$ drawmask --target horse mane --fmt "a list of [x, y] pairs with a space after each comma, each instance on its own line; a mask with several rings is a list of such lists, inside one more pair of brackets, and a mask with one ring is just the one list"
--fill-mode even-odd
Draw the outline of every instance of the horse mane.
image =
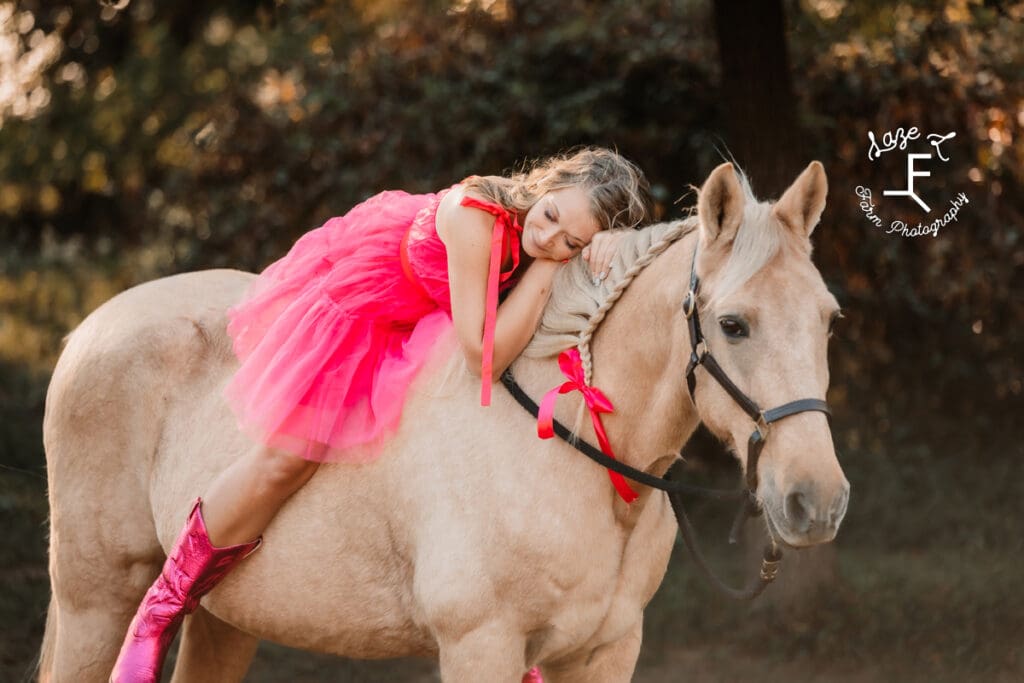
[[586, 377], [589, 384], [591, 371], [589, 343], [594, 333], [608, 312], [639, 273], [672, 244], [698, 227], [699, 222], [696, 214], [680, 221], [656, 224], [637, 230], [631, 230], [620, 242], [610, 267], [608, 279], [595, 286], [588, 263], [578, 256], [556, 274], [552, 296], [546, 307], [537, 331], [523, 353], [526, 357], [543, 358], [555, 355], [572, 346], [579, 347]]
[[762, 201], [755, 196], [745, 173], [735, 165], [739, 182], [744, 194], [743, 216], [740, 228], [734, 238], [727, 261], [722, 268], [710, 298], [702, 308], [713, 308], [720, 301], [740, 288], [778, 253], [790, 233], [771, 213], [774, 202]]
[[[694, 207], [690, 207], [686, 218], [673, 222], [656, 224], [632, 231], [621, 241], [605, 282], [594, 285], [588, 264], [579, 255], [556, 274], [552, 294], [535, 335], [523, 352], [526, 357], [547, 358], [573, 346], [579, 347], [586, 381], [589, 385], [592, 373], [590, 342], [596, 330], [614, 304], [637, 275], [672, 244], [697, 229], [700, 223]], [[733, 163], [745, 198], [742, 222], [716, 286], [713, 298], [717, 300], [737, 290], [770, 261], [786, 240], [785, 228], [771, 216], [772, 203], [759, 201], [753, 193], [749, 180], [741, 168]], [[708, 301], [702, 308], [710, 306], [714, 302]]]

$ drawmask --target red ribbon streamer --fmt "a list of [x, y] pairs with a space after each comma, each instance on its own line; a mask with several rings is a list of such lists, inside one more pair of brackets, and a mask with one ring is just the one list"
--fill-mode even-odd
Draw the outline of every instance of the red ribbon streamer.
[[[602, 451], [608, 456], [615, 458], [614, 454], [601, 420], [600, 413], [611, 413], [614, 409], [610, 400], [597, 388], [586, 384], [581, 357], [576, 347], [561, 353], [558, 359], [559, 367], [568, 380], [559, 386], [549, 391], [541, 401], [538, 417], [538, 436], [543, 439], [554, 437], [553, 416], [556, 399], [559, 394], [566, 394], [573, 391], [580, 391], [583, 395], [591, 416], [594, 429]], [[621, 474], [609, 470], [608, 473], [612, 483], [622, 499], [630, 503], [639, 496], [629, 485]]]
[[[496, 216], [492, 235], [488, 280], [486, 294], [484, 331], [482, 340], [481, 395], [481, 406], [490, 406], [493, 365], [493, 351], [499, 293], [499, 283], [507, 280], [519, 265], [520, 235], [523, 230], [513, 214], [498, 204], [483, 201], [467, 196], [462, 199], [461, 205], [481, 209]], [[512, 265], [509, 271], [501, 273], [502, 248], [507, 237], [512, 257]]]

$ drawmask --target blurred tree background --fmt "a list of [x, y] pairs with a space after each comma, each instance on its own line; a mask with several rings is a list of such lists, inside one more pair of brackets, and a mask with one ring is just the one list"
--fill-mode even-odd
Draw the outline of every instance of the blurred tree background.
[[[775, 197], [812, 158], [825, 163], [830, 185], [828, 207], [814, 238], [817, 264], [847, 314], [831, 346], [833, 432], [854, 492], [838, 545], [839, 576], [795, 612], [730, 605], [695, 580], [680, 553], [650, 608], [638, 680], [659, 681], [659, 668], [675, 662], [709, 681], [767, 672], [797, 680], [1011, 680], [1024, 675], [1018, 636], [1024, 626], [1024, 601], [1015, 583], [1021, 574], [1022, 398], [1024, 331], [1024, 3], [1007, 0], [775, 0], [771, 2], [712, 0], [282, 0], [160, 3], [155, 0], [22, 0], [0, 3], [0, 509], [8, 530], [0, 566], [0, 680], [25, 676], [41, 635], [48, 590], [45, 559], [45, 479], [40, 431], [46, 386], [64, 335], [105, 299], [141, 281], [211, 266], [259, 270], [284, 253], [297, 236], [381, 189], [434, 191], [472, 173], [502, 173], [532, 158], [580, 144], [612, 145], [645, 169], [655, 188], [662, 218], [676, 217], [696, 199], [686, 186], [700, 184], [725, 153], [749, 171], [758, 196]], [[890, 235], [866, 221], [854, 188], [872, 187], [880, 216], [913, 224], [926, 220], [912, 202], [881, 197], [881, 189], [906, 187], [905, 155], [868, 159], [868, 137], [901, 127], [956, 136], [942, 147], [949, 159], [917, 186], [936, 208], [962, 191], [971, 202], [934, 238]], [[252, 672], [271, 681], [288, 656], [270, 648]], [[367, 669], [350, 680], [397, 675]], [[697, 508], [713, 527], [723, 512]]]

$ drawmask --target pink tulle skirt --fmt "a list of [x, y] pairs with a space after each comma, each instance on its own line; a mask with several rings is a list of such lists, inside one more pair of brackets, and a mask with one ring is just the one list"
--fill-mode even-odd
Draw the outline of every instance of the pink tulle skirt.
[[238, 419], [239, 428], [256, 441], [308, 459], [353, 462], [371, 460], [398, 426], [408, 386], [433, 349], [435, 340], [451, 326], [451, 316], [404, 275], [398, 249], [406, 230], [420, 212], [437, 210], [432, 195], [411, 195], [401, 192], [384, 192], [353, 208], [349, 213], [303, 235], [284, 257], [267, 267], [250, 285], [242, 300], [228, 310], [228, 331], [241, 366], [223, 392]]

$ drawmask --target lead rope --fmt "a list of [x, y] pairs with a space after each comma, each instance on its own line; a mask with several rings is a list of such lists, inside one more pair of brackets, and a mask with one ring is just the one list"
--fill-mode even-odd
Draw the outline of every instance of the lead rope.
[[[782, 555], [774, 536], [770, 529], [770, 522], [766, 522], [767, 533], [770, 543], [765, 546], [759, 573], [751, 578], [743, 588], [734, 588], [726, 584], [714, 574], [701, 551], [698, 539], [684, 507], [681, 494], [673, 491], [668, 494], [682, 537], [698, 569], [712, 586], [726, 596], [738, 600], [751, 600], [759, 596], [770, 583], [776, 579]], [[729, 539], [731, 543], [735, 543], [739, 528], [745, 520], [753, 516], [752, 510], [761, 511], [750, 504], [749, 501], [742, 507], [733, 524]], [[670, 475], [666, 473], [665, 478], [670, 479]]]
[[[734, 492], [744, 499], [733, 523], [729, 538], [734, 544], [744, 521], [763, 513], [756, 498], [758, 461], [770, 424], [791, 415], [807, 411], [823, 411], [831, 424], [831, 413], [825, 401], [820, 399], [799, 399], [765, 411], [733, 383], [711, 354], [700, 328], [697, 295], [699, 280], [696, 271], [698, 243], [694, 249], [690, 275], [690, 287], [683, 304], [691, 341], [691, 357], [685, 372], [687, 387], [695, 409], [696, 367], [703, 367], [751, 418], [756, 426], [749, 440], [746, 464], [747, 484], [745, 491]], [[726, 585], [712, 573], [700, 551], [695, 532], [686, 514], [681, 496], [681, 491], [696, 492], [700, 490], [672, 480], [667, 472], [664, 478], [658, 478], [619, 462], [572, 435], [570, 431], [558, 422], [553, 420], [554, 431], [564, 440], [599, 464], [632, 480], [667, 492], [685, 542], [700, 570], [714, 587], [730, 597], [748, 600], [758, 596], [776, 577], [782, 556], [769, 516], [764, 515], [769, 544], [765, 547], [760, 572], [745, 588], [737, 590]], [[539, 412], [537, 406], [515, 381], [509, 368], [502, 376], [502, 381], [518, 402], [536, 418]], [[589, 371], [584, 374], [585, 383], [589, 385]], [[596, 324], [588, 328], [588, 334], [593, 334]], [[713, 497], [728, 497], [722, 491]]]

